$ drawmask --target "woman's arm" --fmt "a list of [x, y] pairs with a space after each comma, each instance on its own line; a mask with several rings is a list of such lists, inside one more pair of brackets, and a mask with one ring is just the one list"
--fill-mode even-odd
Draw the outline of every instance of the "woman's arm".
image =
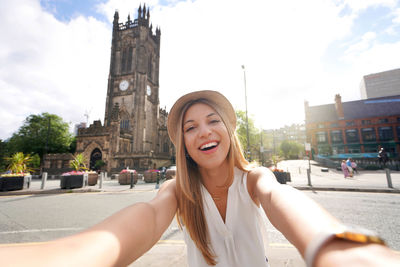
[[115, 266], [126, 266], [142, 255], [156, 243], [170, 224], [176, 212], [177, 206], [177, 202], [175, 192], [175, 180], [171, 180], [164, 183], [155, 198], [147, 203], [138, 203], [130, 206], [114, 214], [98, 224], [80, 233], [67, 237], [53, 241], [34, 245], [28, 245], [0, 247], [1, 266]]
[[[271, 171], [265, 168], [257, 168], [248, 173], [249, 181], [249, 192], [255, 200], [260, 202], [271, 223], [297, 248], [304, 258], [306, 247], [316, 235], [323, 231], [330, 232], [334, 232], [341, 228], [342, 224], [318, 204], [301, 192], [289, 186], [279, 184]], [[339, 260], [341, 254], [342, 259], [346, 256], [356, 258], [352, 252], [357, 251], [361, 257], [367, 257], [370, 252], [379, 258], [383, 251], [387, 254], [393, 255], [397, 260], [397, 264], [399, 264], [398, 257], [389, 249], [381, 245], [362, 245], [355, 243], [337, 240], [333, 240], [323, 247], [317, 257], [315, 266], [343, 266], [335, 264], [335, 259]], [[359, 248], [364, 246], [364, 250]], [[366, 266], [374, 266], [372, 265], [363, 265]], [[340, 253], [333, 253], [339, 251]], [[346, 248], [347, 250], [341, 251]], [[334, 264], [329, 265], [327, 263]]]

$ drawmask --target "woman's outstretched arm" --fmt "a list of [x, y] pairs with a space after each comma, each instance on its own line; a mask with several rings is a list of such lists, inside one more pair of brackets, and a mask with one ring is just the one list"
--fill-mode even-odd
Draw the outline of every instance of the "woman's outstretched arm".
[[[331, 215], [317, 203], [301, 192], [289, 186], [279, 184], [271, 171], [265, 168], [256, 168], [248, 174], [249, 180], [248, 184], [249, 192], [255, 200], [260, 202], [271, 223], [296, 247], [304, 259], [306, 249], [312, 240], [321, 232], [335, 232], [339, 229], [342, 229], [342, 223]], [[400, 258], [388, 248], [384, 246], [375, 244], [358, 244], [353, 242], [337, 240], [333, 240], [324, 246], [317, 255], [314, 266], [322, 266], [326, 267], [331, 266], [400, 266]], [[345, 265], [343, 265], [343, 260], [347, 260]]]
[[177, 206], [177, 202], [175, 192], [175, 180], [171, 180], [164, 183], [160, 189], [156, 197], [148, 203], [137, 203], [123, 209], [90, 228], [80, 233], [67, 237], [53, 241], [31, 245], [5, 246], [0, 247], [1, 266], [126, 266], [141, 256], [155, 244], [170, 224], [176, 212]]

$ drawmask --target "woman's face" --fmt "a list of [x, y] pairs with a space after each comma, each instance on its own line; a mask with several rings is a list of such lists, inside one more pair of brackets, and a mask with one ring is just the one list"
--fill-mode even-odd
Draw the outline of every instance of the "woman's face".
[[199, 167], [210, 169], [219, 167], [226, 160], [230, 145], [230, 140], [227, 129], [221, 118], [214, 109], [207, 105], [202, 103], [196, 103], [188, 109], [183, 119], [183, 131], [185, 147], [191, 158], [197, 163]]

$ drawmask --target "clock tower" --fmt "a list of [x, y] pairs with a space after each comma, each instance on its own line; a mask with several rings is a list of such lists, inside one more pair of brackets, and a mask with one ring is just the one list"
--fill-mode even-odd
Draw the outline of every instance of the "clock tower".
[[158, 27], [153, 34], [153, 28], [150, 22], [150, 12], [144, 5], [143, 9], [139, 6], [137, 19], [131, 21], [129, 14], [126, 23], [119, 23], [119, 15], [117, 10], [114, 15], [112, 39], [111, 55], [104, 123], [105, 126], [110, 126], [112, 111], [118, 104], [120, 111], [120, 128], [121, 133], [128, 134], [132, 137], [133, 152], [140, 152], [155, 151], [155, 147], [153, 147], [156, 142], [157, 118], [159, 107], [159, 70], [160, 48], [160, 40], [161, 32]]
[[[168, 114], [165, 109], [159, 109], [159, 77], [160, 43], [161, 32], [160, 28], [153, 29], [150, 19], [150, 11], [144, 6], [138, 8], [137, 17], [133, 22], [128, 14], [126, 23], [120, 23], [118, 10], [114, 14], [112, 35], [111, 56], [108, 80], [104, 122], [104, 127], [100, 121], [96, 121], [88, 128], [79, 130], [77, 138], [77, 152], [83, 152], [86, 157], [91, 159], [90, 164], [100, 158], [106, 162], [106, 168], [108, 172], [115, 172], [127, 167], [138, 170], [143, 170], [170, 165], [174, 152], [167, 133], [166, 122]], [[93, 160], [94, 150], [97, 158]]]

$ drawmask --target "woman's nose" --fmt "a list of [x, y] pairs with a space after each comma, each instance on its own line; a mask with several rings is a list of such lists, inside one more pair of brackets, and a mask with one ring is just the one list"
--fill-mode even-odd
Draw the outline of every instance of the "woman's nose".
[[200, 137], [207, 137], [211, 134], [211, 130], [209, 126], [207, 125], [201, 125], [200, 127], [200, 131], [199, 133]]

